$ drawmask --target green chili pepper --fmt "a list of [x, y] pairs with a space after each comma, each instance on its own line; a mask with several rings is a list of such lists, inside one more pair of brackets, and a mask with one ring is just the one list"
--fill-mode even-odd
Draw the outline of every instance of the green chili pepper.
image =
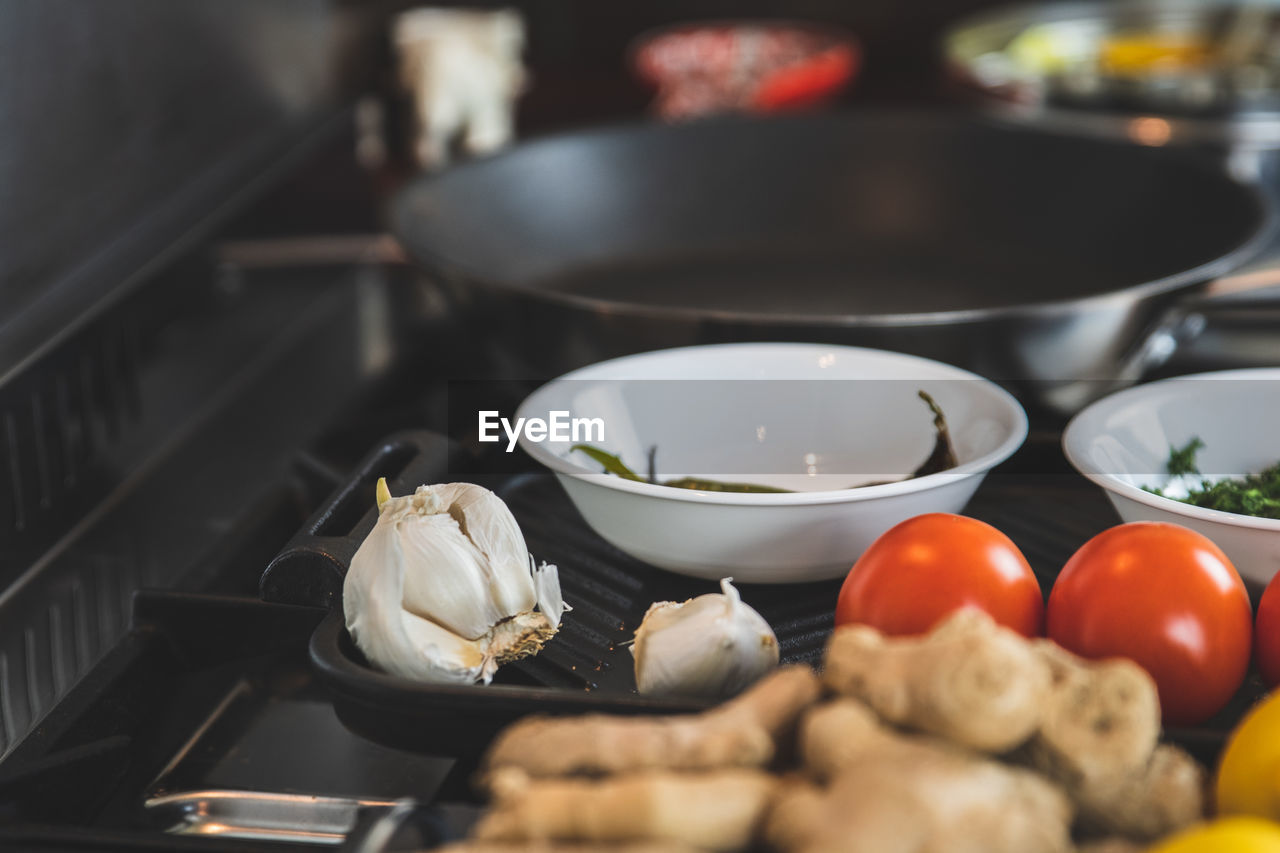
[[[583, 452], [603, 467], [604, 471], [629, 480], [691, 490], [742, 493], [792, 493], [793, 490], [757, 484], [721, 481], [696, 477], [683, 477], [659, 482], [656, 478], [656, 448], [650, 448], [648, 452], [649, 478], [641, 477], [624, 463], [619, 456], [592, 445], [575, 444], [569, 450]], [[912, 473], [911, 479], [955, 467], [959, 464], [953, 448], [945, 418], [941, 409], [931, 396], [922, 390], [917, 393], [932, 412], [935, 431], [935, 445], [929, 457]], [[860, 486], [875, 485], [880, 483], [864, 483]]]

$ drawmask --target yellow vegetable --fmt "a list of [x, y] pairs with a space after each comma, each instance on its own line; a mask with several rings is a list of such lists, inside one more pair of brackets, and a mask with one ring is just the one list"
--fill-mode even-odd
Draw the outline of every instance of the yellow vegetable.
[[1272, 693], [1249, 712], [1231, 734], [1218, 769], [1216, 785], [1216, 806], [1219, 815], [1253, 815], [1280, 821], [1280, 690]]
[[1267, 820], [1251, 817], [1232, 817], [1220, 819], [1188, 829], [1149, 849], [1146, 853], [1280, 853], [1280, 824]]
[[1102, 44], [1099, 58], [1102, 69], [1110, 74], [1142, 74], [1153, 71], [1186, 71], [1207, 65], [1211, 58], [1207, 43], [1197, 37], [1174, 33], [1157, 33], [1146, 35], [1117, 36], [1109, 39]]

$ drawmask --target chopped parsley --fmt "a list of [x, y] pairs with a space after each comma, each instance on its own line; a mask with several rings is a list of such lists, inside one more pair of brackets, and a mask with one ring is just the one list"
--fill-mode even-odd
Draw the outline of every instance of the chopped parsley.
[[[1147, 488], [1150, 492], [1196, 506], [1250, 516], [1280, 519], [1280, 461], [1261, 471], [1238, 478], [1229, 478], [1216, 481], [1202, 479], [1198, 488], [1190, 489], [1185, 497], [1173, 497], [1165, 494], [1161, 488]], [[1166, 467], [1170, 476], [1200, 475], [1195, 454], [1205, 446], [1200, 437], [1194, 437], [1182, 448], [1170, 448], [1170, 455]]]
[[1178, 476], [1192, 474], [1200, 474], [1195, 459], [1197, 452], [1205, 446], [1202, 440], [1198, 436], [1194, 437], [1182, 448], [1171, 448], [1169, 459], [1166, 465], [1167, 473], [1171, 476]]

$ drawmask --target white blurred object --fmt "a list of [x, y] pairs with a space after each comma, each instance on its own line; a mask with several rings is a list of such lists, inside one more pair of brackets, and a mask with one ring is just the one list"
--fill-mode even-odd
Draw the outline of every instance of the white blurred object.
[[426, 168], [441, 166], [448, 160], [451, 141], [461, 134], [464, 149], [472, 155], [499, 149], [512, 139], [514, 104], [527, 78], [520, 57], [524, 43], [524, 24], [517, 11], [508, 9], [492, 11], [457, 9], [420, 8], [399, 15], [394, 26], [394, 39], [399, 58], [402, 82], [413, 95], [417, 134], [415, 149], [419, 164]]

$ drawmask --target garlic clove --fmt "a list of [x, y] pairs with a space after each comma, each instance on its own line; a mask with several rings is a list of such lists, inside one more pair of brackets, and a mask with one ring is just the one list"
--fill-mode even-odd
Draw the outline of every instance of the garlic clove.
[[470, 483], [453, 483], [429, 487], [459, 525], [460, 529], [486, 559], [489, 592], [496, 608], [508, 616], [532, 609], [537, 599], [530, 572], [530, 558], [524, 538], [514, 517], [504, 502], [490, 490]]
[[472, 483], [420, 486], [413, 494], [397, 498], [379, 493], [379, 518], [353, 558], [344, 583], [344, 607], [348, 629], [357, 646], [375, 666], [392, 673], [433, 682], [488, 683], [499, 664], [537, 652], [557, 630], [564, 609], [555, 565], [534, 566], [510, 509], [494, 494]]
[[494, 583], [484, 555], [462, 532], [457, 522], [448, 513], [416, 516], [392, 523], [395, 529], [387, 533], [394, 547], [402, 550], [393, 558], [423, 569], [406, 573], [402, 604], [408, 611], [430, 620], [467, 639], [478, 639], [499, 621], [534, 606], [535, 598], [532, 582], [527, 576], [519, 581], [523, 599], [513, 605], [502, 602], [493, 593]]
[[405, 567], [404, 560], [389, 556], [394, 552], [394, 539], [389, 535], [371, 535], [360, 548], [369, 561], [385, 568], [381, 571], [358, 575], [365, 583], [345, 583], [344, 588], [344, 607], [348, 630], [357, 646], [374, 665], [386, 671], [422, 680], [437, 682], [473, 683], [484, 671], [485, 655], [479, 643], [466, 640], [427, 620], [406, 611], [401, 604]]
[[637, 688], [642, 694], [704, 699], [719, 699], [739, 692], [779, 664], [779, 651], [776, 637], [766, 621], [753, 609], [744, 603], [730, 578], [721, 580], [722, 594], [711, 593], [682, 602], [657, 602], [650, 607], [636, 632], [633, 647]]
[[466, 640], [430, 621], [402, 610], [400, 618], [406, 640], [414, 655], [400, 657], [395, 664], [383, 668], [415, 678], [436, 683], [453, 683], [472, 684], [481, 679], [487, 684], [498, 664], [489, 653], [486, 640]]
[[530, 556], [529, 561], [530, 569], [532, 573], [538, 610], [546, 615], [551, 624], [558, 625], [565, 611], [571, 609], [563, 599], [558, 574], [557, 566], [543, 562], [538, 567], [534, 567], [534, 559]]

